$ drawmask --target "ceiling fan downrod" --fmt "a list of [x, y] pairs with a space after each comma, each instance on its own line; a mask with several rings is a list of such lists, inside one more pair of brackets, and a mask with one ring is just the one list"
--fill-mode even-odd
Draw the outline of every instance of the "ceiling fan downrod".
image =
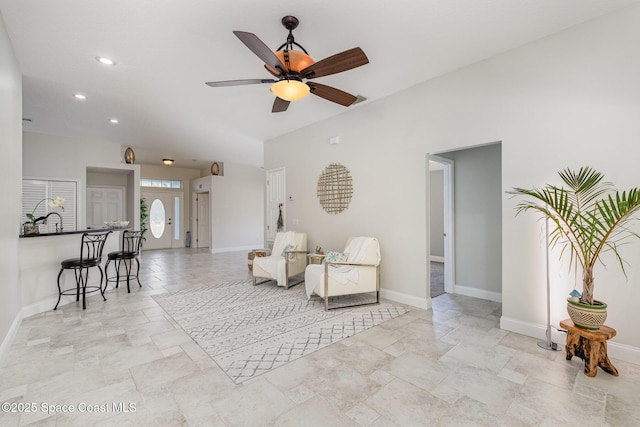
[[299, 21], [296, 17], [292, 16], [284, 16], [281, 21], [283, 26], [289, 31], [289, 35], [287, 37], [287, 41], [279, 47], [276, 51], [284, 50], [285, 53], [289, 50], [292, 50], [294, 45], [300, 48], [304, 53], [308, 55], [308, 53], [304, 47], [297, 43], [295, 41], [292, 31], [299, 25]]

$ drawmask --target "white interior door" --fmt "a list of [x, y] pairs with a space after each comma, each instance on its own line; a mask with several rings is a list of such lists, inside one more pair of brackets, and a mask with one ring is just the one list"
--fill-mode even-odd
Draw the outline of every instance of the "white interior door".
[[146, 199], [149, 206], [148, 231], [145, 235], [146, 239], [143, 244], [145, 249], [161, 249], [183, 247], [185, 241], [182, 237], [181, 225], [182, 221], [182, 193], [174, 192], [142, 192], [142, 197]]
[[266, 174], [266, 238], [267, 242], [274, 242], [277, 230], [277, 221], [280, 214], [280, 210], [282, 210], [283, 224], [285, 219], [285, 201], [286, 197], [285, 186], [285, 168], [278, 168], [276, 169], [268, 170]]
[[197, 214], [196, 221], [196, 241], [194, 247], [199, 248], [210, 247], [210, 197], [209, 193], [198, 193], [196, 199], [197, 206], [196, 209]]

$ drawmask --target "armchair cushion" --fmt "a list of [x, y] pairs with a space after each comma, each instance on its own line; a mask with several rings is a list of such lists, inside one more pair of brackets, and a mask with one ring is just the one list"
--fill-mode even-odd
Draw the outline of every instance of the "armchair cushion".
[[325, 255], [324, 262], [327, 263], [342, 262], [346, 262], [348, 259], [348, 254], [340, 252], [331, 251], [327, 251]]
[[347, 262], [327, 263], [325, 270], [325, 265], [308, 265], [305, 271], [305, 286], [308, 299], [313, 293], [325, 298], [324, 286], [325, 274], [327, 270], [329, 286], [328, 296], [334, 296], [377, 291], [377, 271], [381, 258], [378, 240], [372, 237], [356, 237], [348, 240], [343, 253], [349, 253]]
[[259, 258], [256, 257], [253, 261], [253, 266], [254, 285], [256, 278], [275, 280], [279, 286], [288, 287], [288, 278], [295, 275], [303, 272], [306, 265], [306, 233], [289, 232], [277, 232], [274, 242], [272, 251], [270, 256]]

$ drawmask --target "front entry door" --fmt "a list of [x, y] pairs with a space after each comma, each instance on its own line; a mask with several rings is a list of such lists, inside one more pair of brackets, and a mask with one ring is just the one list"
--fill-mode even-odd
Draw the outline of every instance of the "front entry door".
[[144, 249], [160, 249], [180, 247], [184, 245], [181, 238], [180, 223], [182, 204], [182, 194], [170, 192], [142, 192], [142, 197], [145, 198], [149, 207], [148, 230], [145, 234], [146, 239], [143, 244]]

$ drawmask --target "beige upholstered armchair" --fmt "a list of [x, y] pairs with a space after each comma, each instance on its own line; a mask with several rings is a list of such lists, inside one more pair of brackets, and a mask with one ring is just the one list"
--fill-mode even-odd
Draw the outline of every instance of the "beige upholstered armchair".
[[[343, 253], [327, 252], [323, 265], [308, 265], [305, 271], [305, 285], [308, 298], [315, 294], [324, 299], [325, 310], [347, 307], [345, 305], [329, 308], [329, 297], [375, 292], [375, 302], [363, 303], [368, 304], [379, 303], [380, 277], [379, 263], [381, 259], [378, 239], [371, 237], [355, 237], [348, 240]], [[364, 305], [361, 303], [348, 306]]]
[[[256, 257], [255, 252], [260, 250], [254, 250], [254, 256], [252, 267], [253, 279], [253, 286], [272, 280], [276, 280], [278, 286], [282, 286], [288, 289], [289, 287], [302, 282], [304, 278], [294, 283], [289, 283], [289, 278], [303, 273], [307, 264], [307, 237], [306, 233], [302, 233], [290, 231], [288, 232], [277, 232], [274, 243], [269, 255], [265, 257]], [[260, 282], [256, 281], [259, 279], [265, 279]]]

